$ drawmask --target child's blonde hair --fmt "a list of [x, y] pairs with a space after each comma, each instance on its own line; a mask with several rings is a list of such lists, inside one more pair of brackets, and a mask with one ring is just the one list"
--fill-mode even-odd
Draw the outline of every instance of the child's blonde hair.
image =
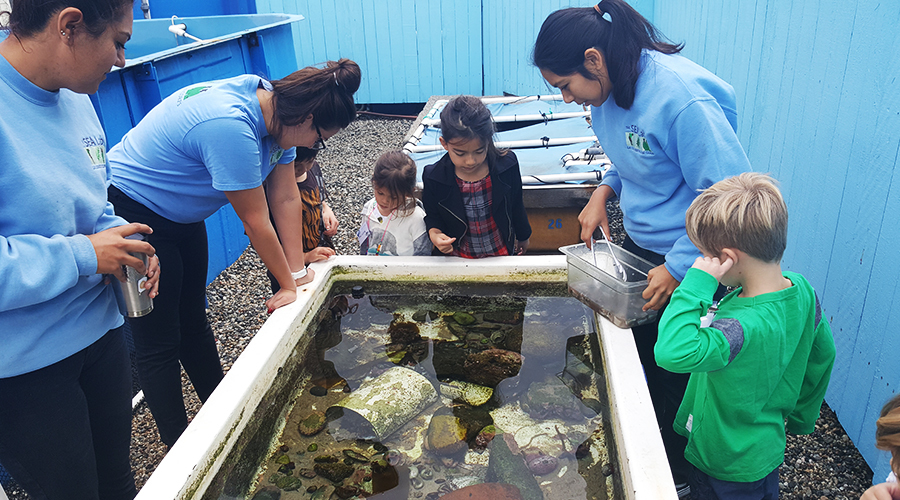
[[900, 477], [900, 394], [897, 394], [884, 405], [881, 411], [880, 417], [876, 423], [876, 448], [884, 450], [892, 452], [891, 466], [896, 476]]
[[779, 262], [786, 246], [788, 216], [786, 206], [775, 181], [768, 174], [754, 173], [744, 173], [716, 183], [700, 193], [687, 210], [686, 217], [686, 229], [690, 240], [708, 255], [719, 256], [724, 248], [736, 248], [764, 262]]
[[401, 151], [389, 151], [382, 154], [376, 161], [372, 178], [373, 185], [388, 192], [393, 202], [398, 204], [397, 215], [401, 217], [411, 215], [415, 209], [416, 203], [414, 199], [417, 167], [415, 163], [408, 155]]

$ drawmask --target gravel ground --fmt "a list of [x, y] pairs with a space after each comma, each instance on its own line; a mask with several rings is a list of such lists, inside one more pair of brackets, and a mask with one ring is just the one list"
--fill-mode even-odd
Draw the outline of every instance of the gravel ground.
[[[334, 242], [339, 254], [354, 254], [359, 250], [355, 234], [360, 219], [359, 210], [372, 195], [370, 183], [371, 169], [375, 160], [383, 151], [399, 148], [413, 120], [363, 117], [327, 142], [327, 148], [319, 157], [331, 198], [329, 202], [341, 224]], [[872, 473], [827, 404], [823, 409], [814, 433], [808, 436], [788, 436], [785, 462], [781, 469], [780, 485], [781, 498], [788, 500], [856, 500], [870, 484]], [[252, 250], [248, 250], [208, 287], [209, 317], [217, 336], [222, 364], [227, 371], [266, 319], [264, 302], [269, 292], [264, 266]], [[131, 457], [137, 488], [142, 487], [166, 453], [146, 404], [142, 403], [134, 412]], [[201, 405], [187, 379], [183, 376], [183, 385], [189, 416], [193, 417]], [[610, 204], [611, 230], [614, 240], [622, 239], [621, 216], [616, 206]], [[26, 500], [30, 497], [20, 489], [7, 490], [10, 500]]]

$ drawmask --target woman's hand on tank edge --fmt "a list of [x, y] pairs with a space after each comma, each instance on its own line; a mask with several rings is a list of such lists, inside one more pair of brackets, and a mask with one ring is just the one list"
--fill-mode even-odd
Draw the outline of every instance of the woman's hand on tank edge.
[[[283, 288], [265, 302], [268, 313], [272, 313], [276, 309], [294, 302], [296, 301], [297, 295], [296, 290], [288, 290]], [[312, 272], [310, 269], [310, 275]]]
[[127, 281], [121, 266], [128, 265], [144, 275], [147, 271], [142, 260], [131, 255], [131, 253], [144, 253], [150, 256], [155, 256], [155, 249], [145, 241], [125, 239], [126, 237], [137, 233], [151, 234], [153, 230], [145, 224], [137, 223], [132, 223], [112, 228], [87, 236], [93, 245], [97, 260], [97, 274], [113, 274], [122, 282]]
[[298, 287], [312, 282], [315, 276], [315, 273], [313, 269], [306, 267], [307, 272], [306, 275], [301, 278], [295, 280], [295, 285]]
[[652, 310], [658, 310], [665, 305], [680, 282], [671, 275], [664, 265], [660, 265], [650, 270], [647, 275], [648, 279], [648, 285], [642, 294], [643, 298], [648, 301], [642, 308], [643, 311]]
[[[307, 263], [317, 262], [325, 260], [337, 254], [336, 253], [335, 250], [329, 247], [317, 247], [308, 252], [304, 254], [304, 261]], [[311, 270], [307, 269], [308, 274]]]
[[866, 490], [860, 498], [860, 500], [900, 500], [900, 483], [882, 483], [873, 486]]
[[588, 202], [578, 216], [578, 220], [581, 226], [581, 239], [590, 249], [593, 242], [593, 234], [598, 226], [602, 227], [605, 235], [610, 235], [606, 205], [608, 198], [614, 195], [614, 191], [609, 186], [601, 185], [592, 194]]

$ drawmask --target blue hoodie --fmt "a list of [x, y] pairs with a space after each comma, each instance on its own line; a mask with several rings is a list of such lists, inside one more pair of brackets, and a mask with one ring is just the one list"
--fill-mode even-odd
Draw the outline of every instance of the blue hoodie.
[[627, 111], [616, 104], [612, 95], [600, 106], [592, 109], [592, 126], [601, 145], [613, 163], [601, 183], [612, 187], [618, 196], [626, 232], [639, 247], [666, 256], [666, 268], [675, 279], [682, 282], [686, 272], [700, 253], [686, 235], [685, 213], [699, 191], [721, 180], [750, 170], [749, 161], [737, 138], [737, 114], [733, 88], [706, 69], [681, 56], [645, 50], [640, 58], [641, 73], [638, 79], [633, 105]]
[[103, 276], [97, 274], [97, 258], [93, 246], [86, 236], [127, 223], [116, 215], [105, 194], [111, 175], [106, 156], [105, 135], [88, 96], [65, 90], [50, 93], [34, 85], [15, 70], [4, 58], [0, 56], [0, 101], [5, 105], [0, 117], [0, 220], [0, 378], [12, 377], [39, 369], [66, 358], [92, 344], [108, 331], [123, 324], [112, 286], [103, 284]]

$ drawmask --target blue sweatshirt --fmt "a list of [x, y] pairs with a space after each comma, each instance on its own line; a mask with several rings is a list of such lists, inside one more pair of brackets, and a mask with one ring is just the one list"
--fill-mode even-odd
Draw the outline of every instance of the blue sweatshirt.
[[276, 165], [291, 163], [295, 157], [295, 149], [282, 150], [267, 130], [256, 91], [260, 87], [271, 90], [270, 83], [257, 76], [244, 75], [228, 79], [191, 85], [172, 94], [155, 107], [110, 150], [109, 158], [113, 173], [113, 184], [129, 197], [167, 219], [180, 223], [200, 222], [228, 203], [225, 191], [238, 191], [259, 187]]
[[103, 285], [103, 276], [97, 274], [97, 256], [87, 236], [126, 223], [116, 216], [105, 194], [111, 174], [106, 158], [105, 135], [88, 97], [65, 89], [51, 93], [34, 85], [15, 70], [4, 58], [0, 56], [0, 100], [4, 106], [0, 119], [0, 222], [0, 378], [12, 377], [39, 369], [66, 358], [92, 344], [109, 330], [123, 324], [112, 286]]
[[666, 268], [675, 279], [682, 281], [687, 270], [700, 253], [687, 237], [685, 226], [685, 212], [698, 193], [718, 181], [750, 170], [749, 161], [736, 136], [737, 114], [733, 88], [704, 68], [683, 57], [644, 50], [640, 61], [641, 73], [637, 82], [634, 103], [628, 111], [616, 105], [612, 95], [601, 106], [592, 108], [592, 127], [600, 143], [613, 163], [601, 182], [616, 191], [623, 214], [623, 224], [628, 234], [639, 247], [666, 256]]

